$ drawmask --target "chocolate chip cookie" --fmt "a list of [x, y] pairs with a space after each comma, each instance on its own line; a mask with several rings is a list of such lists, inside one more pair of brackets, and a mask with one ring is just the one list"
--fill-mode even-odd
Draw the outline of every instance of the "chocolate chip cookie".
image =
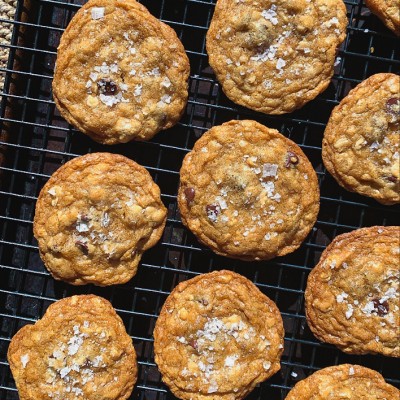
[[296, 144], [282, 135], [276, 130], [268, 128], [254, 121], [246, 120], [227, 122], [208, 131], [197, 141], [192, 151], [185, 157], [180, 173], [181, 180], [178, 196], [178, 203], [182, 221], [196, 236], [202, 242], [218, 254], [244, 260], [255, 260], [268, 259], [292, 252], [299, 247], [315, 223], [319, 208], [319, 189], [316, 174], [306, 156]]
[[189, 71], [189, 62], [183, 47], [174, 30], [151, 15], [145, 7], [133, 0], [90, 0], [75, 15], [62, 36], [58, 50], [53, 85], [54, 100], [62, 116], [78, 129], [100, 143], [113, 144], [134, 140], [149, 140], [159, 131], [173, 126], [180, 118], [186, 105], [188, 93], [187, 82]]
[[41, 190], [36, 206], [33, 230], [39, 245], [40, 255], [46, 267], [55, 279], [62, 280], [75, 285], [90, 283], [102, 286], [125, 283], [134, 276], [143, 252], [156, 244], [162, 234], [166, 221], [166, 209], [161, 201], [159, 188], [153, 181], [147, 170], [133, 161], [121, 155], [106, 153], [93, 153], [73, 159], [57, 170]]
[[127, 333], [121, 319], [107, 300], [93, 295], [81, 295], [66, 298], [56, 302], [49, 307], [43, 317], [33, 325], [26, 325], [12, 338], [8, 351], [8, 358], [20, 399], [25, 400], [51, 399], [56, 400], [123, 400], [129, 398], [137, 378], [137, 368], [136, 355], [131, 339]]
[[328, 367], [316, 372], [305, 379], [297, 383], [289, 393], [285, 400], [336, 400], [340, 399], [357, 400], [376, 400], [380, 399], [395, 400], [399, 398], [400, 394], [399, 390], [393, 386], [386, 383], [382, 375], [375, 371], [358, 365], [343, 364], [338, 366]]
[[390, 73], [380, 73], [370, 77], [354, 88], [333, 110], [325, 130], [322, 146], [322, 155], [324, 163], [327, 169], [341, 186], [350, 191], [356, 192], [362, 195], [371, 197], [383, 204], [390, 205], [400, 202], [400, 181], [399, 174], [400, 170], [399, 149], [400, 99], [399, 91], [400, 85], [400, 76]]
[[320, 261], [309, 275], [305, 296], [305, 307], [308, 324], [313, 333], [321, 340], [335, 345], [345, 352], [354, 354], [377, 353], [394, 357], [400, 357], [399, 331], [400, 318], [399, 309], [399, 264], [400, 226], [385, 227], [377, 226], [358, 230], [337, 236], [322, 254]]
[[279, 114], [288, 113], [304, 105], [326, 89], [332, 77], [337, 49], [344, 39], [347, 23], [346, 8], [342, 0], [263, 0], [256, 2], [249, 0], [218, 0], [207, 36], [207, 50], [210, 63], [226, 95], [236, 103], [267, 114]]
[[231, 400], [242, 399], [259, 383], [267, 379], [280, 369], [280, 359], [283, 349], [283, 325], [280, 313], [274, 302], [260, 292], [254, 284], [239, 274], [228, 271], [216, 271], [211, 273], [201, 275], [179, 284], [168, 297], [162, 309], [154, 330], [154, 345], [155, 359], [164, 381], [178, 398], [188, 400]]
[[398, 0], [365, 0], [365, 3], [369, 9], [381, 19], [383, 23], [397, 35], [400, 36], [400, 4]]

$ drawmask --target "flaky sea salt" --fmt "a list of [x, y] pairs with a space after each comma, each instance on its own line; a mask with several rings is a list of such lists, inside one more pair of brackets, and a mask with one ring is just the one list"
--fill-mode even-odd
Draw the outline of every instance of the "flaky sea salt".
[[346, 319], [350, 319], [353, 314], [353, 306], [350, 304], [348, 304], [348, 308], [345, 314], [346, 318]]
[[227, 356], [225, 359], [224, 366], [229, 367], [233, 367], [238, 357], [237, 355], [233, 355], [231, 356]]
[[263, 10], [261, 14], [266, 20], [270, 21], [273, 25], [277, 25], [278, 23], [277, 13], [276, 12], [277, 6], [273, 4], [270, 9], [266, 10]]
[[29, 355], [27, 354], [23, 355], [22, 355], [20, 359], [21, 363], [23, 367], [24, 369], [29, 361]]
[[142, 93], [142, 86], [143, 85], [139, 84], [135, 86], [134, 92], [134, 96], [137, 97], [141, 95]]
[[163, 103], [170, 104], [171, 102], [171, 96], [167, 95], [163, 95], [161, 98], [161, 100]]
[[276, 69], [281, 70], [282, 70], [285, 65], [286, 65], [286, 61], [281, 58], [280, 57], [277, 61], [276, 65]]
[[277, 164], [273, 164], [267, 163], [263, 165], [263, 171], [262, 176], [265, 177], [275, 177], [277, 176], [278, 166]]
[[342, 293], [336, 296], [336, 300], [338, 303], [342, 303], [344, 300], [345, 299], [348, 297], [348, 294], [344, 292], [342, 292]]
[[213, 381], [214, 382], [211, 382], [209, 387], [208, 388], [207, 394], [208, 392], [209, 394], [214, 393], [218, 391], [218, 387], [217, 383]]
[[339, 65], [340, 65], [342, 58], [340, 57], [336, 57], [334, 64], [334, 67], [338, 66]]
[[105, 8], [103, 7], [93, 7], [91, 10], [91, 16], [93, 20], [96, 20], [104, 18], [105, 10]]
[[164, 77], [161, 82], [161, 86], [165, 87], [167, 88], [171, 86], [171, 82], [168, 77]]
[[272, 88], [272, 84], [271, 80], [265, 80], [263, 83], [264, 87], [268, 89], [271, 89]]

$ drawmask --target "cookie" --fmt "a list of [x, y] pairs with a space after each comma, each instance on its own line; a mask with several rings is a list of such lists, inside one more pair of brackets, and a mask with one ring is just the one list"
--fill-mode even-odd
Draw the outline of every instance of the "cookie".
[[307, 378], [297, 383], [289, 393], [285, 400], [334, 400], [338, 399], [359, 400], [385, 400], [395, 400], [399, 398], [400, 392], [394, 386], [387, 384], [381, 374], [371, 369], [357, 365], [345, 364], [337, 366], [328, 367], [314, 373]]
[[123, 400], [129, 398], [137, 378], [137, 368], [136, 355], [131, 339], [127, 333], [121, 319], [107, 300], [94, 295], [80, 295], [62, 299], [50, 305], [43, 317], [33, 325], [26, 325], [12, 338], [8, 351], [8, 359], [18, 391], [20, 400], [36, 400], [40, 399], [65, 400]]
[[382, 22], [398, 36], [400, 35], [400, 4], [398, 0], [365, 0], [365, 3], [368, 8], [381, 19]]
[[394, 357], [400, 357], [399, 328], [400, 323], [399, 302], [399, 263], [400, 227], [384, 227], [377, 226], [356, 230], [336, 237], [323, 253], [318, 264], [309, 275], [305, 295], [305, 308], [308, 325], [316, 337], [322, 341], [336, 345], [344, 352], [355, 354], [376, 353]]
[[346, 8], [342, 0], [263, 0], [256, 2], [252, 0], [218, 0], [207, 36], [207, 49], [210, 64], [227, 97], [236, 103], [267, 114], [279, 114], [288, 113], [303, 106], [327, 88], [333, 75], [336, 50], [344, 40], [347, 25]]
[[400, 202], [400, 174], [399, 147], [400, 101], [399, 91], [400, 85], [400, 76], [389, 73], [380, 73], [370, 77], [354, 88], [333, 110], [325, 130], [322, 146], [322, 155], [325, 166], [330, 173], [343, 188], [362, 195], [371, 197], [383, 204], [390, 205]]
[[319, 189], [316, 174], [306, 156], [296, 144], [282, 135], [276, 130], [268, 128], [254, 121], [246, 120], [227, 122], [208, 131], [197, 141], [192, 151], [185, 156], [180, 173], [180, 186], [178, 196], [178, 203], [182, 221], [197, 237], [200, 241], [211, 248], [217, 254], [249, 261], [267, 259], [287, 254], [298, 248], [315, 223], [319, 208]]
[[62, 36], [58, 50], [53, 85], [54, 100], [62, 116], [71, 124], [98, 142], [106, 144], [113, 144], [135, 140], [148, 140], [161, 130], [169, 128], [178, 122], [186, 106], [188, 91], [189, 62], [183, 47], [174, 30], [151, 15], [145, 7], [133, 0], [90, 0], [76, 13]]
[[228, 400], [242, 399], [259, 383], [267, 379], [280, 369], [280, 360], [283, 349], [284, 330], [281, 316], [276, 305], [246, 278], [234, 272], [223, 270], [201, 275], [179, 284], [167, 299], [156, 322], [154, 333], [154, 346], [155, 360], [162, 375], [162, 379], [169, 387], [174, 395], [183, 400]]
[[36, 206], [33, 229], [34, 235], [38, 242], [40, 255], [46, 267], [55, 279], [62, 280], [75, 285], [90, 283], [101, 286], [125, 283], [135, 275], [143, 252], [156, 244], [161, 237], [166, 221], [166, 209], [161, 201], [159, 188], [153, 181], [147, 170], [133, 161], [121, 155], [106, 153], [92, 153], [73, 159], [65, 164], [54, 173], [40, 192]]

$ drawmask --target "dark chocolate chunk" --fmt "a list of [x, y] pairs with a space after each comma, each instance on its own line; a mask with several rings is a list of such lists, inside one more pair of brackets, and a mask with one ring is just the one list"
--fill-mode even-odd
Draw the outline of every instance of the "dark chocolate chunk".
[[87, 244], [84, 242], [79, 240], [75, 242], [75, 245], [81, 250], [83, 254], [88, 255], [89, 251]]
[[184, 192], [188, 206], [194, 199], [195, 195], [195, 189], [191, 188], [186, 188], [184, 191]]
[[190, 339], [188, 343], [193, 349], [197, 351], [198, 347], [197, 341], [194, 339]]
[[105, 95], [113, 95], [117, 94], [119, 90], [117, 85], [114, 81], [102, 79], [97, 82], [99, 92]]
[[220, 211], [220, 207], [218, 205], [212, 204], [210, 204], [206, 206], [206, 212], [208, 217], [211, 221], [215, 222], [218, 216]]
[[394, 115], [395, 116], [400, 116], [400, 98], [398, 97], [392, 97], [386, 101], [386, 111], [390, 114]]
[[288, 150], [285, 163], [285, 167], [288, 168], [291, 166], [294, 166], [298, 164], [299, 163], [299, 159], [297, 155], [294, 153]]
[[381, 303], [379, 299], [373, 299], [372, 301], [374, 305], [374, 311], [379, 315], [377, 316], [381, 316], [381, 317], [385, 315], [389, 312], [389, 305], [387, 301], [386, 300], [382, 302]]
[[387, 180], [391, 182], [396, 183], [398, 179], [393, 175], [386, 177]]

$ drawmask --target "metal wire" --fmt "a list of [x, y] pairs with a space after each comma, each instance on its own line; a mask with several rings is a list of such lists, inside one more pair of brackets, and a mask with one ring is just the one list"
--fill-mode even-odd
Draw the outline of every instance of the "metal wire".
[[[380, 371], [389, 383], [400, 386], [394, 360], [378, 356], [353, 356], [342, 353], [333, 346], [318, 342], [308, 329], [304, 315], [303, 296], [308, 273], [317, 262], [323, 249], [336, 235], [364, 226], [398, 224], [400, 207], [383, 207], [373, 200], [342, 190], [325, 171], [321, 159], [321, 143], [323, 131], [332, 109], [356, 83], [377, 72], [400, 72], [399, 48], [395, 38], [363, 5], [361, 0], [346, 1], [349, 20], [348, 35], [338, 54], [341, 59], [330, 87], [310, 104], [286, 116], [265, 116], [235, 105], [225, 97], [209, 66], [205, 49], [205, 35], [212, 16], [215, 0], [178, 0], [142, 1], [151, 13], [173, 27], [184, 44], [191, 62], [190, 97], [185, 115], [177, 126], [156, 136], [151, 142], [119, 145], [111, 148], [97, 144], [71, 127], [58, 114], [51, 95], [51, 82], [59, 37], [83, 1], [35, 0], [29, 7], [21, 0], [18, 4], [11, 43], [0, 45], [10, 49], [5, 81], [0, 110], [0, 153], [6, 157], [0, 164], [0, 342], [0, 399], [19, 399], [6, 358], [7, 349], [11, 338], [23, 325], [36, 321], [55, 300], [78, 293], [94, 293], [109, 299], [123, 320], [136, 348], [140, 367], [138, 383], [130, 399], [163, 400], [174, 398], [162, 383], [153, 358], [152, 330], [161, 307], [171, 290], [181, 281], [211, 270], [226, 268], [234, 270], [249, 278], [266, 294], [276, 302], [282, 313], [286, 332], [281, 371], [255, 389], [248, 399], [257, 400], [269, 398], [284, 399], [288, 391], [297, 381], [326, 366], [348, 362], [364, 365]], [[319, 176], [321, 192], [321, 209], [316, 226], [299, 250], [290, 255], [266, 262], [246, 263], [217, 256], [199, 244], [193, 235], [184, 228], [180, 221], [176, 199], [181, 161], [201, 134], [211, 127], [234, 118], [238, 119], [251, 118], [277, 129], [300, 145], [311, 161]], [[137, 276], [128, 283], [117, 287], [101, 288], [91, 286], [75, 287], [53, 280], [42, 264], [32, 232], [32, 225], [35, 203], [40, 190], [49, 177], [60, 165], [74, 157], [93, 151], [110, 151], [126, 155], [146, 167], [161, 188], [163, 200], [169, 211], [167, 226], [161, 243], [144, 254]]]

